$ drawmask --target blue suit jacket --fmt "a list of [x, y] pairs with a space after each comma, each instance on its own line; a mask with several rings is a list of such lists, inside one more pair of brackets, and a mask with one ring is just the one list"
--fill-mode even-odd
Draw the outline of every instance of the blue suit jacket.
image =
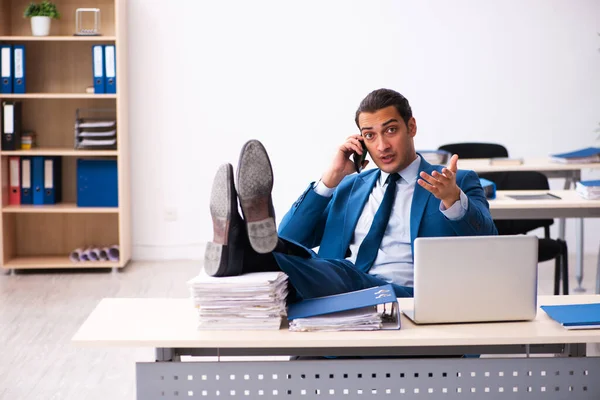
[[[289, 239], [309, 248], [319, 247], [319, 256], [325, 258], [344, 259], [355, 228], [364, 206], [376, 182], [378, 169], [371, 169], [361, 173], [346, 176], [338, 186], [332, 196], [327, 198], [315, 193], [312, 182], [283, 218], [279, 228], [279, 236]], [[489, 211], [489, 205], [486, 199], [477, 174], [469, 170], [458, 170], [456, 178], [457, 184], [468, 197], [468, 208], [462, 219], [454, 221], [447, 219], [439, 209], [441, 201], [416, 183], [412, 201], [410, 222], [411, 248], [414, 254], [413, 244], [415, 237], [488, 235], [496, 235], [497, 231]], [[426, 171], [429, 175], [435, 170], [441, 172], [443, 166], [430, 164], [421, 157], [419, 172]]]

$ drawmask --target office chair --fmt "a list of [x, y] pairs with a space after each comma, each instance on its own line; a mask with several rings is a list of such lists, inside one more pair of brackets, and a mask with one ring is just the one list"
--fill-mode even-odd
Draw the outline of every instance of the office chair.
[[462, 143], [454, 143], [442, 145], [437, 149], [447, 151], [453, 154], [458, 154], [459, 159], [485, 158], [508, 157], [508, 151], [503, 145], [493, 143], [464, 142]]
[[[524, 234], [539, 228], [544, 228], [544, 238], [539, 238], [538, 255], [538, 262], [542, 262], [555, 259], [554, 295], [558, 295], [560, 290], [560, 281], [562, 278], [562, 286], [563, 294], [569, 294], [568, 283], [568, 250], [566, 242], [560, 239], [554, 239], [550, 238], [550, 226], [554, 223], [554, 219], [541, 219], [537, 220], [493, 220], [496, 226], [500, 235], [507, 235]], [[549, 190], [548, 178], [543, 174], [535, 171], [506, 171], [504, 172], [492, 172], [478, 174], [481, 177], [495, 182], [497, 190]]]

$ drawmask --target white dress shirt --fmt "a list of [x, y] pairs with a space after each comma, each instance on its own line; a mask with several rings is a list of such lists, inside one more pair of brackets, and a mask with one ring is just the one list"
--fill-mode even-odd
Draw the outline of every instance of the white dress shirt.
[[[412, 163], [399, 173], [401, 177], [396, 183], [397, 187], [395, 200], [392, 208], [391, 215], [380, 246], [377, 256], [369, 273], [389, 283], [412, 287], [414, 283], [410, 230], [411, 205], [422, 157], [418, 156]], [[360, 245], [369, 231], [375, 215], [384, 195], [387, 185], [386, 181], [389, 174], [382, 171], [361, 213], [349, 246], [352, 255], [346, 258], [354, 263], [356, 259]], [[447, 210], [440, 201], [440, 211], [449, 219], [453, 220], [462, 218], [466, 212], [468, 204], [468, 198], [461, 189], [460, 198]], [[329, 198], [336, 188], [328, 188], [320, 180], [314, 187], [315, 193]]]

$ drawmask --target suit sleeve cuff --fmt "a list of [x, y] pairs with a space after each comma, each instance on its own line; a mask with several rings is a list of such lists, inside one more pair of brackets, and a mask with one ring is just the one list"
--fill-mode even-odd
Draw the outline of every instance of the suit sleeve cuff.
[[324, 197], [330, 197], [334, 194], [335, 188], [330, 188], [325, 185], [320, 179], [313, 187], [315, 192], [320, 195]]
[[461, 189], [460, 194], [460, 199], [455, 202], [450, 208], [446, 209], [443, 203], [444, 202], [440, 202], [440, 210], [448, 219], [453, 220], [459, 220], [465, 215], [468, 208], [468, 198], [465, 193]]

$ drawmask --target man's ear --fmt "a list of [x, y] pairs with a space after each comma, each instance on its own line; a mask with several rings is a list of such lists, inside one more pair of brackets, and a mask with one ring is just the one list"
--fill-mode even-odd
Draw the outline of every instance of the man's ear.
[[411, 117], [408, 122], [408, 132], [411, 137], [414, 137], [416, 134], [417, 130], [416, 121], [414, 117]]

